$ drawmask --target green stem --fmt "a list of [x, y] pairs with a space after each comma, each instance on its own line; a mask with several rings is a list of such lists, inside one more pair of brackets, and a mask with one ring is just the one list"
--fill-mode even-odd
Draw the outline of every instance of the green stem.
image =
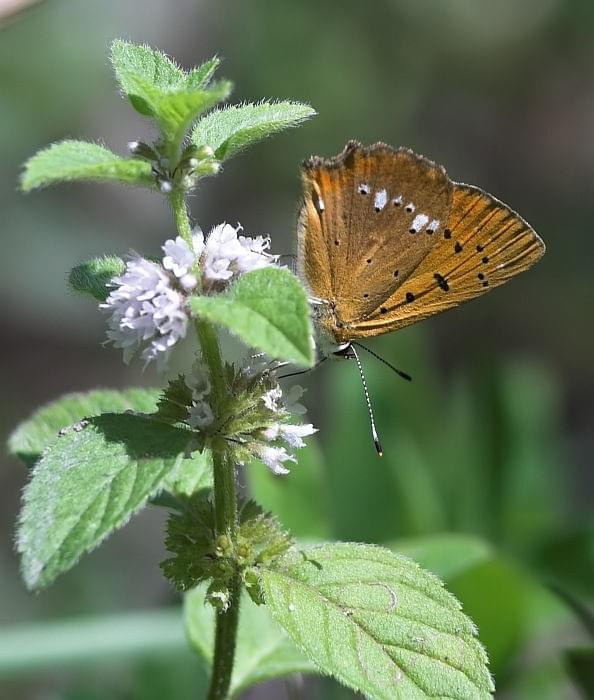
[[[229, 588], [230, 597], [227, 609], [217, 613], [216, 620], [215, 645], [210, 688], [208, 696], [208, 700], [225, 700], [228, 696], [233, 667], [239, 616], [241, 585], [241, 578], [237, 574], [232, 577]], [[213, 447], [214, 507], [216, 532], [217, 536], [225, 535], [234, 543], [236, 536], [238, 521], [235, 465], [226, 455], [225, 446], [214, 443]], [[204, 362], [207, 366], [212, 389], [211, 393], [215, 416], [219, 411], [227, 391], [225, 372], [217, 336], [212, 324], [203, 319], [196, 319], [196, 328]], [[173, 192], [169, 197], [178, 232], [187, 242], [191, 244], [191, 229], [184, 193]]]
[[208, 700], [225, 700], [228, 696], [234, 659], [240, 604], [241, 582], [240, 575], [236, 575], [231, 582], [229, 606], [226, 611], [217, 613], [214, 655], [212, 669], [211, 683], [208, 695]]
[[191, 246], [192, 230], [188, 214], [185, 193], [182, 191], [175, 190], [169, 195], [169, 199], [173, 214], [177, 230], [180, 236]]

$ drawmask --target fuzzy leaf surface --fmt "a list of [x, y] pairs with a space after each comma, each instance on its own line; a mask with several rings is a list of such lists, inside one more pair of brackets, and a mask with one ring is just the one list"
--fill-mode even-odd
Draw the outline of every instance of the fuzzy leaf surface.
[[142, 413], [151, 413], [155, 411], [161, 390], [154, 388], [131, 388], [120, 391], [114, 390], [99, 390], [68, 394], [36, 410], [31, 417], [19, 425], [8, 438], [8, 451], [23, 461], [28, 467], [32, 467], [46, 447], [59, 439], [58, 431], [72, 425], [83, 419], [109, 412], [116, 413], [131, 411]]
[[247, 345], [262, 351], [274, 358], [288, 361], [308, 367], [313, 365], [313, 351], [309, 341], [312, 332], [308, 306], [304, 290], [297, 278], [289, 270], [269, 267], [252, 271], [240, 277], [227, 293], [216, 296], [193, 296], [189, 302], [193, 313], [223, 326], [236, 335]]
[[178, 88], [185, 80], [184, 71], [173, 61], [163, 53], [153, 49], [146, 45], [140, 45], [118, 39], [112, 42], [111, 49], [111, 61], [118, 81], [124, 94], [131, 98], [132, 105], [141, 113], [146, 115], [147, 113], [138, 108], [133, 99], [138, 88], [137, 79], [143, 81], [148, 85], [158, 89], [163, 92]]
[[17, 538], [17, 548], [22, 556], [22, 574], [30, 590], [44, 586], [75, 564], [82, 554], [91, 550], [113, 531], [120, 527], [160, 489], [164, 478], [173, 472], [194, 447], [191, 432], [162, 423], [144, 415], [107, 413], [86, 420], [67, 429], [44, 452], [32, 471], [32, 477], [24, 492]]
[[136, 95], [142, 99], [146, 105], [150, 115], [156, 119], [162, 132], [164, 139], [168, 142], [180, 143], [191, 124], [200, 114], [228, 97], [232, 89], [232, 84], [228, 81], [222, 81], [213, 85], [207, 89], [188, 90], [183, 88], [175, 91], [164, 92], [142, 79], [134, 77], [130, 79], [131, 84], [136, 85]]
[[27, 161], [21, 179], [21, 186], [24, 191], [29, 191], [58, 182], [71, 181], [114, 181], [139, 185], [152, 185], [154, 180], [149, 162], [145, 160], [122, 158], [103, 146], [94, 143], [72, 140], [66, 140], [54, 144], [38, 152]]
[[261, 578], [267, 605], [272, 615], [287, 631], [290, 637], [325, 674], [332, 675], [348, 686], [378, 700], [425, 698], [489, 698], [493, 689], [484, 650], [476, 638], [476, 629], [468, 617], [461, 612], [459, 602], [445, 589], [437, 578], [408, 559], [372, 545], [341, 543], [317, 546], [289, 554], [272, 569], [262, 569]]
[[[274, 622], [265, 606], [256, 606], [245, 592], [241, 604], [236, 654], [230, 690], [232, 697], [237, 697], [249, 687], [264, 681], [297, 673], [317, 674], [317, 669], [294, 645], [283, 630]], [[204, 605], [206, 586], [202, 585], [185, 595], [184, 606], [186, 629], [191, 646], [210, 667], [213, 659], [215, 613], [211, 606]]]
[[99, 301], [104, 302], [110, 291], [109, 284], [114, 277], [120, 275], [125, 271], [126, 265], [122, 258], [115, 256], [104, 256], [99, 258], [94, 258], [77, 265], [70, 271], [68, 281], [70, 287], [76, 291], [90, 295]]
[[235, 155], [245, 148], [265, 138], [285, 129], [298, 126], [303, 122], [316, 114], [315, 110], [308, 105], [295, 102], [284, 101], [280, 102], [263, 102], [255, 104], [251, 103], [229, 107], [211, 112], [197, 123], [192, 134], [192, 142], [198, 146], [207, 145], [214, 150], [216, 158], [222, 161]]
[[186, 75], [184, 81], [184, 85], [187, 90], [192, 90], [205, 89], [210, 82], [216, 70], [220, 64], [220, 60], [216, 55], [214, 57], [197, 67], [189, 71]]

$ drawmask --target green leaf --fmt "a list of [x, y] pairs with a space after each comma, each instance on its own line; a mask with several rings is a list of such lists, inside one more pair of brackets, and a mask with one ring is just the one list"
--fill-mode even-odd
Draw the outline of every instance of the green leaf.
[[165, 141], [177, 144], [181, 142], [187, 130], [191, 124], [200, 114], [228, 97], [232, 89], [232, 83], [228, 81], [222, 81], [205, 90], [179, 90], [168, 92], [163, 92], [141, 78], [132, 77], [129, 81], [136, 86], [136, 96], [142, 99], [151, 116], [157, 120]]
[[181, 461], [173, 472], [166, 476], [162, 486], [172, 493], [177, 496], [189, 496], [202, 489], [211, 488], [213, 481], [213, 468], [212, 453], [210, 449], [205, 449], [201, 452], [196, 452], [191, 459], [185, 459]]
[[[250, 686], [274, 678], [297, 673], [317, 673], [316, 667], [297, 650], [281, 628], [272, 620], [265, 606], [256, 606], [247, 595], [243, 594], [242, 598], [235, 660], [231, 684], [231, 696], [236, 697]], [[185, 596], [185, 610], [186, 630], [191, 646], [208, 665], [212, 665], [214, 642], [214, 611], [212, 607], [205, 605], [205, 586], [200, 586]]]
[[306, 295], [298, 279], [289, 270], [269, 267], [252, 271], [240, 277], [226, 294], [215, 296], [193, 296], [188, 303], [193, 313], [225, 327], [238, 336], [248, 345], [264, 352], [277, 359], [284, 360], [308, 367], [313, 365], [313, 351], [310, 341], [312, 332]]
[[121, 391], [111, 390], [95, 390], [84, 393], [71, 393], [36, 410], [30, 418], [18, 426], [8, 438], [8, 449], [10, 453], [19, 458], [30, 468], [37, 461], [44, 449], [59, 439], [59, 431], [81, 420], [107, 412], [116, 413], [127, 411], [133, 411], [143, 413], [151, 413], [155, 411], [161, 390], [154, 388], [130, 388]]
[[184, 82], [185, 89], [192, 91], [194, 90], [205, 89], [208, 85], [220, 63], [220, 59], [216, 56], [214, 57], [200, 66], [193, 69], [186, 74]]
[[184, 71], [173, 61], [163, 53], [152, 49], [148, 46], [135, 44], [118, 39], [112, 42], [111, 49], [111, 61], [118, 81], [124, 93], [129, 96], [134, 96], [137, 88], [136, 79], [139, 79], [163, 92], [180, 87], [187, 80]]
[[25, 192], [57, 182], [81, 180], [86, 181], [116, 181], [129, 184], [152, 185], [154, 181], [150, 164], [147, 160], [122, 158], [101, 145], [82, 141], [67, 140], [53, 144], [40, 151], [27, 161], [21, 179], [21, 187]]
[[273, 616], [287, 631], [292, 639], [324, 673], [333, 675], [344, 684], [371, 697], [379, 699], [442, 697], [453, 698], [487, 698], [493, 690], [485, 653], [477, 639], [475, 626], [461, 611], [459, 602], [442, 587], [441, 582], [412, 561], [375, 546], [358, 544], [328, 544], [289, 554], [272, 569], [262, 569], [261, 580], [267, 604]]
[[475, 536], [457, 533], [445, 533], [428, 536], [414, 537], [397, 540], [389, 548], [399, 554], [408, 556], [422, 566], [442, 578], [448, 580], [463, 573], [469, 569], [491, 559], [494, 555], [492, 547], [485, 541]]
[[283, 102], [263, 102], [256, 104], [250, 103], [213, 111], [197, 123], [192, 134], [192, 142], [198, 146], [207, 145], [213, 149], [218, 160], [226, 160], [256, 142], [284, 129], [298, 126], [307, 119], [315, 115], [316, 111], [307, 104], [285, 101]]
[[162, 423], [144, 415], [106, 413], [70, 426], [44, 452], [32, 471], [32, 477], [24, 492], [23, 508], [19, 520], [17, 547], [22, 556], [22, 574], [29, 589], [42, 587], [75, 564], [82, 554], [91, 550], [114, 530], [120, 527], [162, 487], [163, 479], [174, 471], [195, 446], [191, 432]]
[[0, 678], [12, 677], [17, 673], [30, 678], [44, 671], [55, 673], [57, 669], [74, 668], [83, 664], [96, 666], [103, 662], [110, 669], [115, 662], [147, 657], [153, 660], [159, 656], [167, 654], [182, 654], [188, 643], [183, 634], [181, 609], [177, 607], [127, 612], [122, 610], [110, 615], [77, 616], [73, 618], [22, 624], [11, 626], [3, 625], [0, 631]]
[[126, 265], [122, 258], [115, 256], [105, 256], [92, 259], [75, 266], [70, 272], [68, 282], [71, 288], [78, 292], [89, 294], [99, 301], [104, 302], [110, 291], [109, 284], [114, 277], [120, 275], [125, 271]]

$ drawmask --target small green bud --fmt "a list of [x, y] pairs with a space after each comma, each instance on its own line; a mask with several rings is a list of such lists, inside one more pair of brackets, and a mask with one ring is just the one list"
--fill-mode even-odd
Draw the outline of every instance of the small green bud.
[[207, 590], [206, 599], [207, 602], [218, 611], [223, 612], [228, 609], [230, 601], [230, 590], [225, 586], [220, 584], [220, 582], [213, 581]]
[[203, 145], [196, 148], [195, 154], [197, 158], [201, 160], [213, 158], [214, 154], [214, 150], [209, 146]]
[[264, 596], [257, 571], [251, 568], [245, 570], [243, 574], [243, 579], [246, 590], [255, 604], [260, 605], [265, 604]]
[[215, 552], [216, 556], [221, 557], [228, 557], [232, 553], [233, 545], [230, 539], [227, 535], [220, 535], [216, 538], [215, 545]]
[[127, 144], [130, 153], [138, 157], [143, 158], [150, 161], [157, 161], [158, 157], [157, 153], [147, 144], [143, 142], [139, 141], [132, 141]]
[[196, 172], [203, 175], [215, 175], [219, 173], [221, 169], [221, 164], [217, 161], [211, 160], [201, 161], [196, 171]]

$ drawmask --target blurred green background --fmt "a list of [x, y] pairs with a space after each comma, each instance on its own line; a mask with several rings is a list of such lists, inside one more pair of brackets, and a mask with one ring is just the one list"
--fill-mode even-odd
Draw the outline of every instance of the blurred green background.
[[[548, 252], [534, 270], [480, 300], [368, 345], [415, 376], [409, 386], [371, 358], [364, 358], [386, 456], [376, 459], [355, 364], [327, 363], [305, 380], [310, 415], [321, 433], [289, 476], [280, 482], [256, 466], [246, 476], [253, 491], [304, 539], [334, 538], [382, 542], [408, 553], [443, 576], [479, 626], [502, 698], [585, 698], [593, 667], [587, 610], [594, 589], [593, 438], [594, 332], [592, 324], [594, 237], [594, 4], [591, 0], [381, 0], [375, 2], [180, 0], [47, 0], [18, 13], [19, 2], [0, 1], [0, 208], [3, 232], [0, 277], [2, 313], [0, 433], [3, 437], [38, 405], [69, 391], [160, 382], [155, 372], [123, 367], [119, 352], [102, 346], [105, 325], [93, 304], [66, 292], [66, 272], [80, 260], [105, 252], [125, 253], [132, 248], [152, 255], [173, 232], [168, 210], [158, 195], [106, 186], [71, 185], [24, 196], [16, 191], [20, 164], [41, 146], [66, 137], [100, 140], [121, 153], [130, 139], [151, 138], [146, 126], [117, 95], [106, 56], [109, 40], [118, 36], [162, 48], [188, 68], [217, 53], [225, 59], [221, 73], [237, 83], [233, 101], [291, 97], [311, 103], [320, 115], [305, 127], [278, 137], [229, 162], [222, 176], [202, 184], [192, 201], [193, 215], [205, 230], [220, 221], [241, 222], [249, 234], [271, 233], [275, 252], [292, 252], [300, 187], [297, 164], [308, 154], [335, 155], [349, 138], [407, 145], [445, 165], [452, 179], [480, 185], [519, 210], [547, 242]], [[50, 588], [35, 597], [24, 592], [11, 543], [26, 469], [2, 455], [0, 496], [0, 698], [73, 700], [200, 697], [201, 672], [185, 646], [173, 607], [178, 600], [159, 572], [164, 513], [150, 508]], [[147, 641], [115, 656], [35, 655], [36, 635], [16, 637], [16, 625], [138, 610], [129, 627], [139, 624], [148, 609], [173, 610], [147, 634]], [[249, 698], [351, 698], [333, 682], [315, 681], [269, 684], [248, 693]], [[80, 646], [90, 645], [82, 626]]]

